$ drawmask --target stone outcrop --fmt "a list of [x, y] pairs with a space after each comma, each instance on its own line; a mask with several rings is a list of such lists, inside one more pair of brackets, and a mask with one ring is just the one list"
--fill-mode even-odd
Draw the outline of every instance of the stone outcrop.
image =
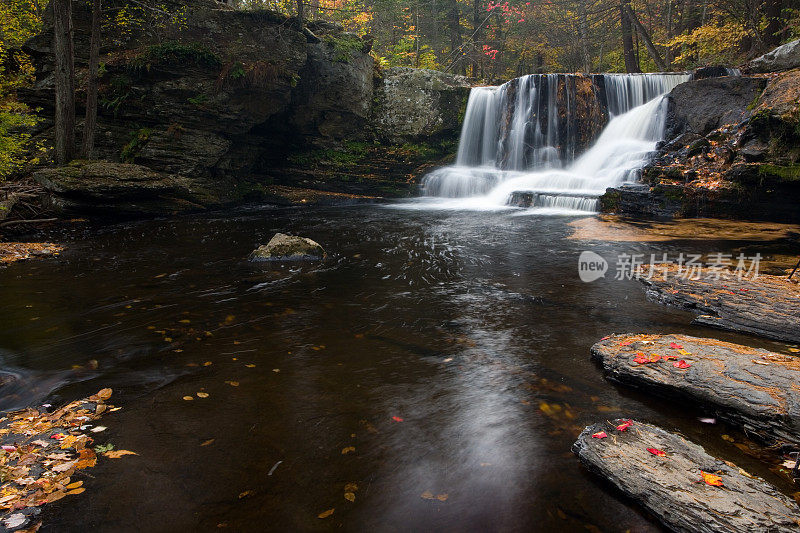
[[[458, 118], [470, 91], [463, 77], [425, 71], [381, 72], [369, 54], [371, 43], [330, 23], [312, 23], [302, 29], [295, 20], [275, 13], [236, 11], [212, 0], [193, 2], [184, 24], [154, 30], [140, 29], [103, 51], [95, 157], [111, 163], [132, 163], [204, 189], [198, 208], [267, 197], [263, 190], [273, 185], [306, 187], [353, 194], [392, 196], [407, 194], [409, 175], [454, 153], [459, 131]], [[42, 107], [44, 116], [53, 116], [53, 61], [50, 29], [24, 45], [38, 69], [34, 88], [19, 93], [32, 107]], [[79, 54], [88, 50], [89, 14], [83, 5], [75, 7], [75, 37]], [[79, 55], [76, 61], [78, 82], [86, 77], [86, 58]], [[46, 140], [51, 134], [52, 122], [44, 120], [38, 136]], [[402, 106], [403, 95], [418, 95], [415, 106]], [[429, 120], [423, 124], [411, 119], [423, 116]], [[56, 197], [54, 205], [69, 205]], [[173, 206], [165, 204], [162, 211], [170, 212]], [[79, 102], [78, 117], [84, 116]]]
[[[676, 266], [657, 267], [653, 275], [639, 278], [646, 286], [648, 297], [658, 302], [699, 313], [695, 323], [736, 332], [752, 334], [788, 342], [800, 342], [800, 285], [797, 278], [790, 280], [785, 276], [774, 276], [761, 273], [756, 279], [742, 271], [742, 278], [725, 268], [712, 270], [705, 268], [697, 268], [696, 276], [678, 275]], [[751, 262], [745, 261], [744, 269], [753, 266]], [[731, 259], [731, 266], [737, 266], [737, 259]]]
[[[793, 501], [764, 480], [750, 475], [736, 465], [711, 456], [700, 446], [661, 428], [634, 420], [623, 432], [615, 428], [626, 421], [617, 420], [588, 426], [579, 436], [572, 449], [586, 468], [609, 482], [648, 511], [669, 530], [679, 532], [703, 532], [724, 533], [735, 531], [795, 532], [800, 530], [797, 519], [798, 507]], [[704, 481], [703, 473], [720, 478], [706, 478], [713, 483], [719, 482], [722, 486], [715, 486]], [[592, 436], [604, 431], [608, 437], [598, 439]]]
[[[800, 444], [800, 393], [795, 385], [800, 381], [800, 358], [745, 346], [709, 339], [677, 334], [667, 335], [640, 335], [625, 334], [610, 336], [592, 346], [591, 355], [601, 363], [606, 378], [614, 382], [672, 399], [677, 399], [700, 407], [705, 412], [713, 415], [742, 429], [749, 435], [758, 437], [762, 442]], [[679, 369], [680, 361], [684, 361], [688, 367]]]
[[308, 260], [318, 260], [323, 258], [327, 255], [321, 245], [311, 239], [297, 236], [292, 236], [281, 233], [276, 233], [271, 239], [267, 245], [261, 245], [248, 256], [251, 261], [285, 261]]
[[794, 70], [767, 77], [735, 77], [711, 78], [688, 82], [675, 88], [670, 95], [666, 128], [666, 140], [659, 145], [659, 154], [642, 170], [641, 183], [607, 190], [600, 202], [603, 210], [627, 216], [662, 218], [703, 216], [788, 222], [800, 222], [800, 211], [796, 208], [800, 195], [800, 70]]
[[749, 70], [757, 73], [772, 72], [791, 69], [800, 68], [800, 40], [795, 40], [779, 47], [751, 61], [748, 65]]

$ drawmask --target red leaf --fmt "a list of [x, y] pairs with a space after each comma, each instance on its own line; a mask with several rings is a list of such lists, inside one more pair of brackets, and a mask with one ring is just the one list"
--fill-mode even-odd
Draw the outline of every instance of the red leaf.
[[392, 416], [392, 419], [397, 422], [403, 422], [404, 420], [405, 419], [396, 416]]
[[669, 346], [673, 349], [681, 349], [683, 348], [682, 345], [677, 344], [673, 342], [671, 342]]
[[651, 361], [647, 358], [642, 354], [643, 355], [636, 355], [638, 356], [633, 359], [633, 361], [639, 364], [647, 364]]
[[620, 346], [627, 346], [632, 344], [632, 341], [624, 341], [619, 343]]
[[659, 361], [661, 358], [661, 356], [657, 354], [652, 354], [649, 360], [650, 363], [654, 363]]
[[606, 336], [600, 339], [602, 341], [606, 340], [610, 338], [610, 336]]
[[592, 438], [602, 439], [607, 437], [607, 436], [606, 432], [602, 431], [592, 434]]
[[677, 360], [678, 358], [677, 356], [673, 355], [665, 355], [661, 357], [667, 361], [673, 360]]
[[629, 420], [625, 421], [621, 424], [615, 427], [618, 431], [623, 432], [629, 428], [633, 424], [632, 420]]
[[673, 366], [680, 369], [686, 369], [692, 366], [689, 362], [688, 364], [685, 360], [681, 360], [676, 362], [675, 363], [674, 361]]
[[653, 448], [647, 448], [647, 451], [654, 455], [661, 457], [667, 456], [665, 452], [661, 450]]

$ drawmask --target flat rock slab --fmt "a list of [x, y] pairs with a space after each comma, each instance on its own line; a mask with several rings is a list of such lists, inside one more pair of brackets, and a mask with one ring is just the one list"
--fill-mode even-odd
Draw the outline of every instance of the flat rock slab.
[[[589, 425], [579, 436], [572, 449], [587, 469], [609, 481], [628, 496], [644, 507], [669, 529], [680, 532], [723, 532], [742, 531], [799, 532], [800, 510], [794, 501], [779, 492], [769, 483], [751, 475], [731, 463], [725, 462], [711, 456], [700, 446], [655, 426], [634, 421], [624, 432], [615, 429], [623, 420]], [[719, 476], [722, 486], [714, 486], [704, 482], [703, 473]], [[599, 432], [606, 432], [606, 438], [592, 437]], [[648, 448], [665, 454], [661, 457], [650, 452]]]
[[665, 304], [701, 313], [693, 322], [700, 324], [726, 330], [758, 335], [786, 342], [800, 342], [800, 284], [793, 280], [782, 277], [762, 274], [754, 279], [745, 276], [740, 279], [732, 271], [724, 270], [715, 278], [717, 273], [705, 268], [699, 269], [698, 280], [683, 276], [678, 276], [677, 267], [672, 266], [664, 271], [659, 271], [648, 277], [640, 276], [640, 280], [647, 285], [647, 297]]
[[[763, 441], [800, 443], [800, 358], [711, 339], [679, 335], [627, 335], [611, 335], [591, 347], [592, 356], [600, 361], [609, 380], [667, 397], [682, 399], [701, 406]], [[653, 362], [639, 363], [636, 358], [644, 358]], [[675, 365], [684, 366], [679, 361], [684, 361], [688, 367], [680, 368]]]

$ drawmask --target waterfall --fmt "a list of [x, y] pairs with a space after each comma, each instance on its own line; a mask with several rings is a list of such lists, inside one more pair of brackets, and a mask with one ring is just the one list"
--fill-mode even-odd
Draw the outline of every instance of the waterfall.
[[[461, 205], [486, 208], [506, 205], [513, 199], [523, 198], [525, 206], [595, 212], [598, 198], [607, 188], [635, 180], [662, 137], [666, 115], [665, 94], [689, 79], [689, 74], [581, 75], [548, 74], [523, 76], [498, 87], [472, 88], [467, 106], [455, 165], [436, 170], [423, 178], [421, 189], [422, 196], [468, 200]], [[607, 124], [597, 136], [598, 127], [607, 120]]]

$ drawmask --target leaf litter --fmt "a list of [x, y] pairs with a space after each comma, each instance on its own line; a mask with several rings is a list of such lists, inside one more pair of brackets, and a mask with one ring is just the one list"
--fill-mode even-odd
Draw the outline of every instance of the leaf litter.
[[[68, 496], [84, 493], [83, 481], [71, 479], [78, 471], [93, 467], [97, 464], [98, 455], [114, 458], [136, 454], [127, 450], [115, 450], [111, 444], [93, 446], [94, 440], [89, 434], [91, 425], [86, 423], [99, 419], [103, 413], [114, 407], [104, 403], [112, 396], [112, 389], [106, 388], [85, 399], [74, 401], [52, 412], [48, 412], [45, 405], [41, 410], [32, 408], [6, 413], [0, 420], [0, 440], [2, 447], [0, 458], [0, 523], [5, 529], [36, 531], [42, 524], [36, 520], [42, 506]], [[104, 426], [95, 426], [94, 433], [98, 432]]]

